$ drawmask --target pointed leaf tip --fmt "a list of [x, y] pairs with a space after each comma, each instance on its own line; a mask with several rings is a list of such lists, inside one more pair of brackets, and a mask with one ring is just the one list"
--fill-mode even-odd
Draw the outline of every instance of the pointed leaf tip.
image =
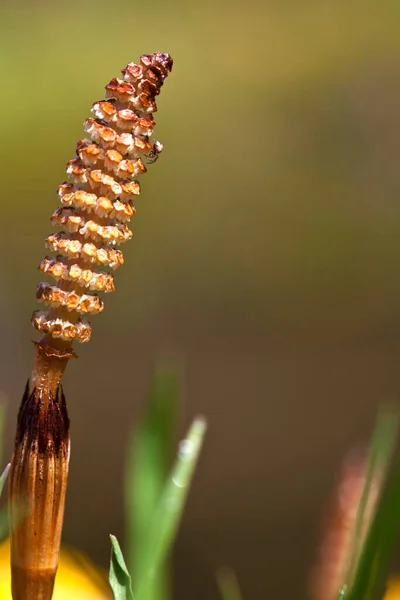
[[242, 600], [242, 596], [237, 577], [235, 571], [230, 567], [220, 567], [216, 573], [216, 579], [220, 594], [221, 600]]
[[116, 537], [110, 534], [110, 539], [112, 546], [111, 558], [110, 563], [109, 581], [113, 592], [114, 600], [133, 600], [133, 595], [131, 585], [131, 578], [126, 565], [120, 546]]

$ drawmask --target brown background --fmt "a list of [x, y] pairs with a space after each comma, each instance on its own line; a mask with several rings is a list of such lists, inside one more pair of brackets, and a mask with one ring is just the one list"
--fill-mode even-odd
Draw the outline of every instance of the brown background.
[[138, 5], [120, 0], [111, 3], [2, 2], [0, 31], [1, 197], [1, 388], [9, 398], [5, 449], [10, 452], [18, 403], [32, 363], [30, 318], [44, 238], [51, 230], [48, 218], [57, 204], [56, 187], [64, 178], [63, 164], [70, 159], [92, 102], [103, 97], [103, 87], [124, 65], [146, 51], [165, 50], [175, 57], [175, 67], [159, 101], [157, 136], [166, 145], [163, 155], [143, 179], [132, 241], [126, 248], [126, 265], [117, 275], [117, 292], [106, 298], [106, 312], [94, 320], [93, 342], [80, 349], [80, 360], [70, 365], [65, 382], [72, 423], [73, 451], [64, 539], [106, 565], [109, 552], [108, 532], [123, 536], [122, 474], [128, 435], [141, 410], [154, 363], [161, 356], [179, 357], [183, 372], [181, 435], [192, 417], [200, 412], [209, 418], [209, 432], [175, 551], [176, 598], [217, 598], [212, 572], [223, 563], [236, 568], [246, 598], [306, 596], [307, 571], [313, 560], [319, 518], [345, 451], [369, 439], [379, 404], [399, 396], [400, 312], [399, 259], [400, 55], [398, 3], [287, 0], [283, 2], [150, 2]]

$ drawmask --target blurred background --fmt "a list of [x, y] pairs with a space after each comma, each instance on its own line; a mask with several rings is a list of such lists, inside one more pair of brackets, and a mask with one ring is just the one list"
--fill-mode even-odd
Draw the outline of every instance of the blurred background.
[[223, 563], [234, 566], [246, 598], [307, 596], [307, 573], [314, 559], [320, 517], [333, 486], [340, 461], [349, 448], [368, 440], [379, 404], [400, 396], [400, 201], [400, 71], [399, 4], [394, 1], [295, 0], [203, 1], [102, 2], [2, 1], [0, 25], [1, 125], [1, 320], [0, 388], [8, 395], [6, 450], [11, 453], [18, 404], [33, 361], [31, 313], [36, 307], [35, 288], [40, 276], [36, 268], [44, 252], [44, 239], [52, 230], [49, 217], [58, 203], [56, 188], [65, 178], [64, 163], [75, 155], [75, 143], [83, 134], [82, 124], [93, 102], [104, 97], [103, 86], [127, 64], [146, 52], [168, 51], [176, 62], [158, 103], [156, 138], [164, 142], [164, 153], [143, 179], [134, 222], [134, 240], [124, 247], [126, 265], [116, 275], [117, 293], [107, 296], [105, 313], [93, 320], [93, 339], [68, 368], [65, 384], [72, 426], [72, 457], [64, 539], [104, 566], [109, 561], [109, 532], [123, 540], [123, 473], [129, 433], [142, 411], [154, 364], [159, 357], [177, 358], [183, 371], [180, 436], [195, 414], [206, 414], [210, 427], [175, 550], [175, 599], [218, 598], [213, 571]]

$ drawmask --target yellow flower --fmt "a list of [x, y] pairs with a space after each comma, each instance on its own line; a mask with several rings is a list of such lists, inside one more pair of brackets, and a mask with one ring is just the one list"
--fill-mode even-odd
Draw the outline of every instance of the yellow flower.
[[400, 578], [398, 576], [390, 578], [386, 586], [386, 591], [384, 596], [384, 600], [398, 600], [400, 597]]
[[[61, 549], [60, 561], [53, 596], [53, 600], [70, 600], [75, 597], [81, 600], [112, 600], [112, 594], [107, 582], [107, 580], [103, 572], [96, 567], [90, 560], [75, 550], [71, 550]], [[12, 600], [11, 593], [10, 554], [9, 540], [8, 539], [0, 544], [0, 600]]]

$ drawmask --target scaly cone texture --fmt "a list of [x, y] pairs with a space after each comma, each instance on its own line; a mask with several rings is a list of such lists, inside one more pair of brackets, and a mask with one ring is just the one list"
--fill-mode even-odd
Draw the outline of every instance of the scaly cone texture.
[[37, 288], [37, 298], [49, 306], [49, 310], [33, 312], [32, 324], [43, 335], [36, 345], [36, 359], [31, 378], [23, 398], [18, 418], [17, 432], [10, 476], [9, 495], [12, 589], [14, 600], [50, 600], [57, 568], [62, 526], [69, 457], [69, 424], [65, 401], [60, 382], [69, 359], [76, 355], [72, 348], [73, 341], [86, 342], [91, 338], [91, 326], [85, 317], [103, 311], [103, 301], [97, 293], [114, 291], [114, 279], [108, 269], [115, 269], [123, 264], [123, 254], [115, 247], [133, 236], [127, 225], [135, 211], [134, 200], [141, 190], [136, 177], [147, 170], [143, 161], [154, 163], [162, 149], [162, 143], [149, 141], [155, 125], [153, 114], [157, 109], [155, 99], [172, 67], [173, 61], [167, 53], [155, 53], [141, 56], [139, 64], [129, 63], [122, 72], [123, 79], [113, 78], [106, 87], [107, 99], [94, 103], [92, 109], [93, 117], [86, 120], [85, 129], [90, 139], [79, 139], [76, 148], [76, 157], [67, 163], [67, 171], [70, 181], [60, 185], [58, 190], [62, 206], [53, 213], [52, 222], [63, 230], [50, 235], [45, 242], [56, 255], [45, 257], [40, 264], [40, 270], [56, 279], [56, 285], [40, 282]]
[[85, 129], [90, 138], [79, 140], [76, 148], [77, 156], [67, 163], [67, 172], [72, 182], [59, 185], [59, 196], [63, 206], [57, 209], [52, 216], [52, 222], [65, 230], [47, 237], [47, 246], [58, 255], [44, 258], [38, 268], [58, 281], [56, 286], [40, 283], [37, 290], [37, 298], [52, 307], [46, 312], [35, 312], [32, 319], [34, 327], [45, 335], [41, 345], [48, 344], [57, 348], [65, 348], [65, 344], [53, 344], [54, 339], [69, 345], [74, 341], [87, 342], [91, 335], [91, 327], [84, 316], [98, 314], [103, 310], [103, 302], [95, 292], [109, 292], [114, 290], [114, 280], [110, 273], [96, 270], [97, 266], [115, 269], [123, 264], [123, 253], [114, 247], [132, 238], [132, 234], [126, 224], [135, 212], [133, 202], [141, 189], [135, 178], [146, 170], [142, 157], [155, 161], [163, 146], [159, 142], [151, 143], [149, 139], [155, 125], [152, 113], [157, 110], [155, 99], [172, 67], [172, 60], [168, 54], [157, 53], [142, 56], [139, 65], [131, 63], [122, 71], [123, 79], [114, 78], [106, 87], [108, 100], [96, 102], [91, 109], [94, 117], [86, 120]]

